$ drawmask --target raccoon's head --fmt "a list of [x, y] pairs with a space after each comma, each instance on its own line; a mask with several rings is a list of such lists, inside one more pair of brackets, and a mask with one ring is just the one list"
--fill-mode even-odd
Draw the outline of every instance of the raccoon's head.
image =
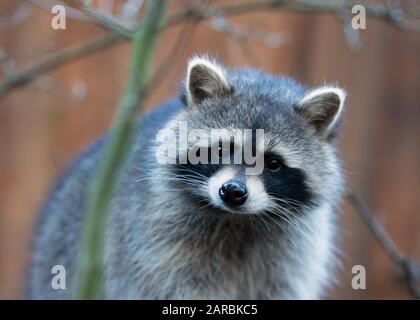
[[229, 70], [206, 58], [197, 57], [189, 62], [185, 86], [185, 106], [180, 114], [168, 124], [168, 128], [176, 130], [179, 136], [176, 145], [176, 164], [167, 166], [173, 179], [173, 185], [169, 191], [205, 210], [243, 214], [256, 214], [294, 209], [302, 210], [337, 198], [341, 191], [340, 173], [333, 145], [343, 108], [345, 92], [336, 86], [325, 86], [308, 90], [291, 79], [274, 76], [252, 69], [239, 69]]

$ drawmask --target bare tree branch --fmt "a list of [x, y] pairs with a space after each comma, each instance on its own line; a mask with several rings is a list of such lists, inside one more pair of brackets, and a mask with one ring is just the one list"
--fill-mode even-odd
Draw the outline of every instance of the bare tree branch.
[[4, 95], [12, 89], [17, 87], [24, 86], [38, 76], [44, 73], [68, 62], [95, 52], [115, 44], [121, 37], [119, 34], [113, 33], [109, 33], [83, 44], [74, 46], [47, 57], [38, 62], [13, 73], [6, 75], [5, 79], [0, 85], [0, 96]]
[[99, 297], [102, 286], [103, 269], [102, 265], [103, 257], [103, 246], [108, 207], [110, 202], [119, 170], [123, 163], [126, 154], [129, 148], [131, 139], [134, 133], [137, 112], [141, 108], [150, 84], [149, 71], [161, 19], [164, 13], [167, 0], [154, 0], [147, 3], [143, 27], [134, 34], [128, 80], [109, 133], [109, 139], [103, 152], [102, 158], [89, 189], [84, 216], [79, 258], [77, 262], [77, 286], [76, 299], [95, 299]]
[[[366, 14], [371, 17], [382, 20], [399, 29], [409, 31], [420, 31], [420, 20], [407, 18], [405, 13], [400, 6], [389, 7], [388, 5], [363, 2], [354, 3], [350, 1], [343, 2], [339, 1], [307, 0], [289, 1], [291, 0], [249, 0], [251, 1], [222, 5], [216, 7], [225, 14], [230, 16], [266, 10], [280, 10], [292, 12], [309, 13], [324, 13], [337, 14], [346, 11], [350, 11], [353, 6], [357, 4], [363, 5], [366, 10]], [[192, 17], [200, 20], [215, 16], [211, 7], [202, 12], [189, 8], [183, 11], [173, 14], [168, 18], [167, 25], [173, 25]]]
[[420, 263], [407, 257], [395, 244], [389, 236], [382, 225], [378, 220], [376, 216], [356, 193], [351, 190], [348, 190], [346, 196], [347, 199], [366, 224], [374, 236], [390, 258], [403, 272], [410, 292], [416, 299], [420, 299], [420, 291], [418, 283], [420, 282]]
[[335, 14], [342, 27], [343, 33], [345, 37], [347, 44], [350, 50], [357, 51], [362, 47], [362, 43], [360, 37], [360, 32], [352, 27], [351, 22], [352, 16], [350, 12], [344, 11], [340, 13]]
[[[67, 7], [66, 10], [66, 17], [72, 19], [85, 22], [95, 23], [95, 21], [91, 18], [87, 17], [86, 14], [75, 8], [71, 7]], [[46, 11], [51, 12], [51, 8], [58, 3], [57, 2], [56, 0], [27, 0], [29, 1], [34, 5]]]
[[17, 8], [12, 14], [10, 17], [0, 19], [0, 29], [9, 29], [17, 27], [20, 24], [25, 21], [28, 16], [30, 15], [31, 11], [31, 9], [28, 3], [21, 3]]
[[[0, 85], [0, 97], [15, 87], [24, 85], [30, 81], [36, 76], [61, 65], [61, 64], [80, 57], [84, 55], [107, 47], [115, 43], [123, 38], [131, 38], [136, 29], [141, 28], [141, 21], [138, 27], [131, 29], [121, 23], [117, 20], [109, 16], [94, 11], [94, 9], [84, 6], [86, 13], [90, 14], [91, 18], [108, 30], [112, 30], [111, 34], [105, 35], [102, 39], [98, 39], [92, 43], [83, 44], [75, 48], [71, 48], [62, 52], [57, 53], [42, 61], [27, 67], [15, 74], [9, 75]], [[216, 9], [212, 6], [200, 11], [190, 7], [177, 13], [172, 14], [161, 25], [160, 30], [180, 23], [186, 20], [191, 19], [198, 22], [204, 19], [213, 18], [222, 12], [225, 16], [242, 14], [270, 9], [310, 13], [327, 13], [340, 14], [345, 10], [350, 10], [353, 4], [350, 2], [326, 2], [318, 0], [302, 0], [298, 1], [266, 0], [250, 0], [250, 1], [238, 3], [221, 5]], [[411, 20], [405, 17], [404, 12], [399, 6], [392, 7], [381, 4], [363, 4], [369, 16], [383, 20], [400, 29], [405, 30], [420, 31], [420, 22], [417, 20]], [[66, 3], [74, 4], [79, 2], [72, 0], [65, 0]], [[94, 44], [97, 40], [98, 44]]]
[[[274, 47], [278, 46], [284, 42], [284, 38], [278, 33], [272, 33], [263, 29], [252, 27], [253, 26], [240, 27], [232, 23], [224, 13], [224, 11], [220, 9], [210, 0], [205, 1], [207, 11], [209, 7], [213, 14], [210, 18], [207, 24], [212, 30], [227, 34], [237, 41], [244, 50], [247, 51], [252, 51], [252, 48], [248, 50], [249, 40], [254, 40], [259, 41], [267, 46]], [[257, 58], [253, 56], [252, 61], [256, 62], [260, 65]]]
[[133, 35], [136, 29], [132, 27], [126, 25], [113, 16], [109, 14], [102, 13], [96, 10], [94, 7], [84, 4], [80, 8], [86, 15], [90, 17], [95, 21], [96, 21], [107, 29], [111, 31], [116, 32], [127, 38], [132, 38]]
[[149, 92], [155, 90], [175, 65], [174, 61], [175, 61], [176, 57], [180, 54], [185, 47], [192, 35], [195, 29], [197, 22], [193, 21], [190, 24], [186, 23], [184, 27], [180, 30], [178, 38], [174, 46], [168, 54], [166, 59], [163, 61], [155, 72], [150, 82], [150, 87]]
[[10, 57], [5, 51], [4, 49], [0, 47], [0, 67], [3, 71], [3, 73], [7, 76], [13, 73], [15, 69], [15, 65], [13, 61]]

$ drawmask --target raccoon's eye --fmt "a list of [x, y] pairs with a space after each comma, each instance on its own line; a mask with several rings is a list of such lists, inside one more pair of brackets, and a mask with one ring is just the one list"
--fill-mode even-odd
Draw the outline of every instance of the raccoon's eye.
[[283, 165], [282, 160], [278, 157], [274, 156], [270, 156], [266, 161], [266, 167], [271, 171], [278, 171]]

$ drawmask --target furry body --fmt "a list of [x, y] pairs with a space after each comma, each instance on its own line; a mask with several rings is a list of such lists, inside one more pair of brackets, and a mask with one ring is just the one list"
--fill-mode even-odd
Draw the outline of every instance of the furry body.
[[[342, 179], [332, 140], [336, 128], [329, 128], [328, 137], [319, 135], [316, 128], [294, 109], [310, 92], [290, 79], [272, 76], [258, 71], [246, 69], [222, 70], [226, 82], [214, 87], [220, 94], [211, 91], [212, 87], [200, 87], [200, 79], [207, 77], [205, 66], [204, 75], [191, 85], [198, 87], [197, 91], [187, 89], [183, 93], [188, 98], [174, 97], [155, 109], [140, 120], [129, 155], [117, 183], [111, 205], [107, 228], [104, 261], [104, 286], [105, 298], [122, 299], [315, 299], [322, 297], [334, 278], [335, 220], [334, 211], [342, 191]], [[243, 177], [250, 189], [248, 202], [260, 208], [254, 212], [232, 214], [219, 206], [216, 200], [205, 194], [211, 191], [206, 179], [199, 181], [201, 175], [206, 175], [207, 179], [238, 174], [229, 165], [188, 167], [189, 176], [179, 167], [158, 165], [155, 160], [156, 136], [159, 129], [172, 126], [178, 120], [185, 120], [194, 128], [263, 128], [266, 134], [265, 149], [280, 154], [287, 165], [279, 173], [264, 172], [259, 178]], [[71, 299], [74, 289], [74, 272], [83, 210], [86, 200], [86, 191], [108, 137], [104, 136], [82, 153], [60, 177], [45, 201], [34, 238], [32, 262], [29, 271], [28, 296], [37, 299]], [[67, 272], [67, 290], [51, 289], [52, 265], [63, 265]], [[198, 180], [193, 187], [175, 179], [167, 179], [185, 174], [186, 179]], [[268, 211], [263, 209], [276, 199], [281, 201]], [[220, 93], [227, 82], [233, 89]], [[210, 97], [203, 95], [202, 89], [215, 95]], [[252, 184], [262, 189], [253, 193]]]

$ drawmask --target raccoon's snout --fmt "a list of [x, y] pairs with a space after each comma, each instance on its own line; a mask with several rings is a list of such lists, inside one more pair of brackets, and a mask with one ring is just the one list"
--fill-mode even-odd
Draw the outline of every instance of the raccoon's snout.
[[238, 206], [244, 204], [248, 196], [248, 192], [246, 187], [244, 184], [237, 180], [231, 180], [221, 185], [223, 186], [219, 189], [219, 193], [220, 197], [226, 204], [231, 205]]

